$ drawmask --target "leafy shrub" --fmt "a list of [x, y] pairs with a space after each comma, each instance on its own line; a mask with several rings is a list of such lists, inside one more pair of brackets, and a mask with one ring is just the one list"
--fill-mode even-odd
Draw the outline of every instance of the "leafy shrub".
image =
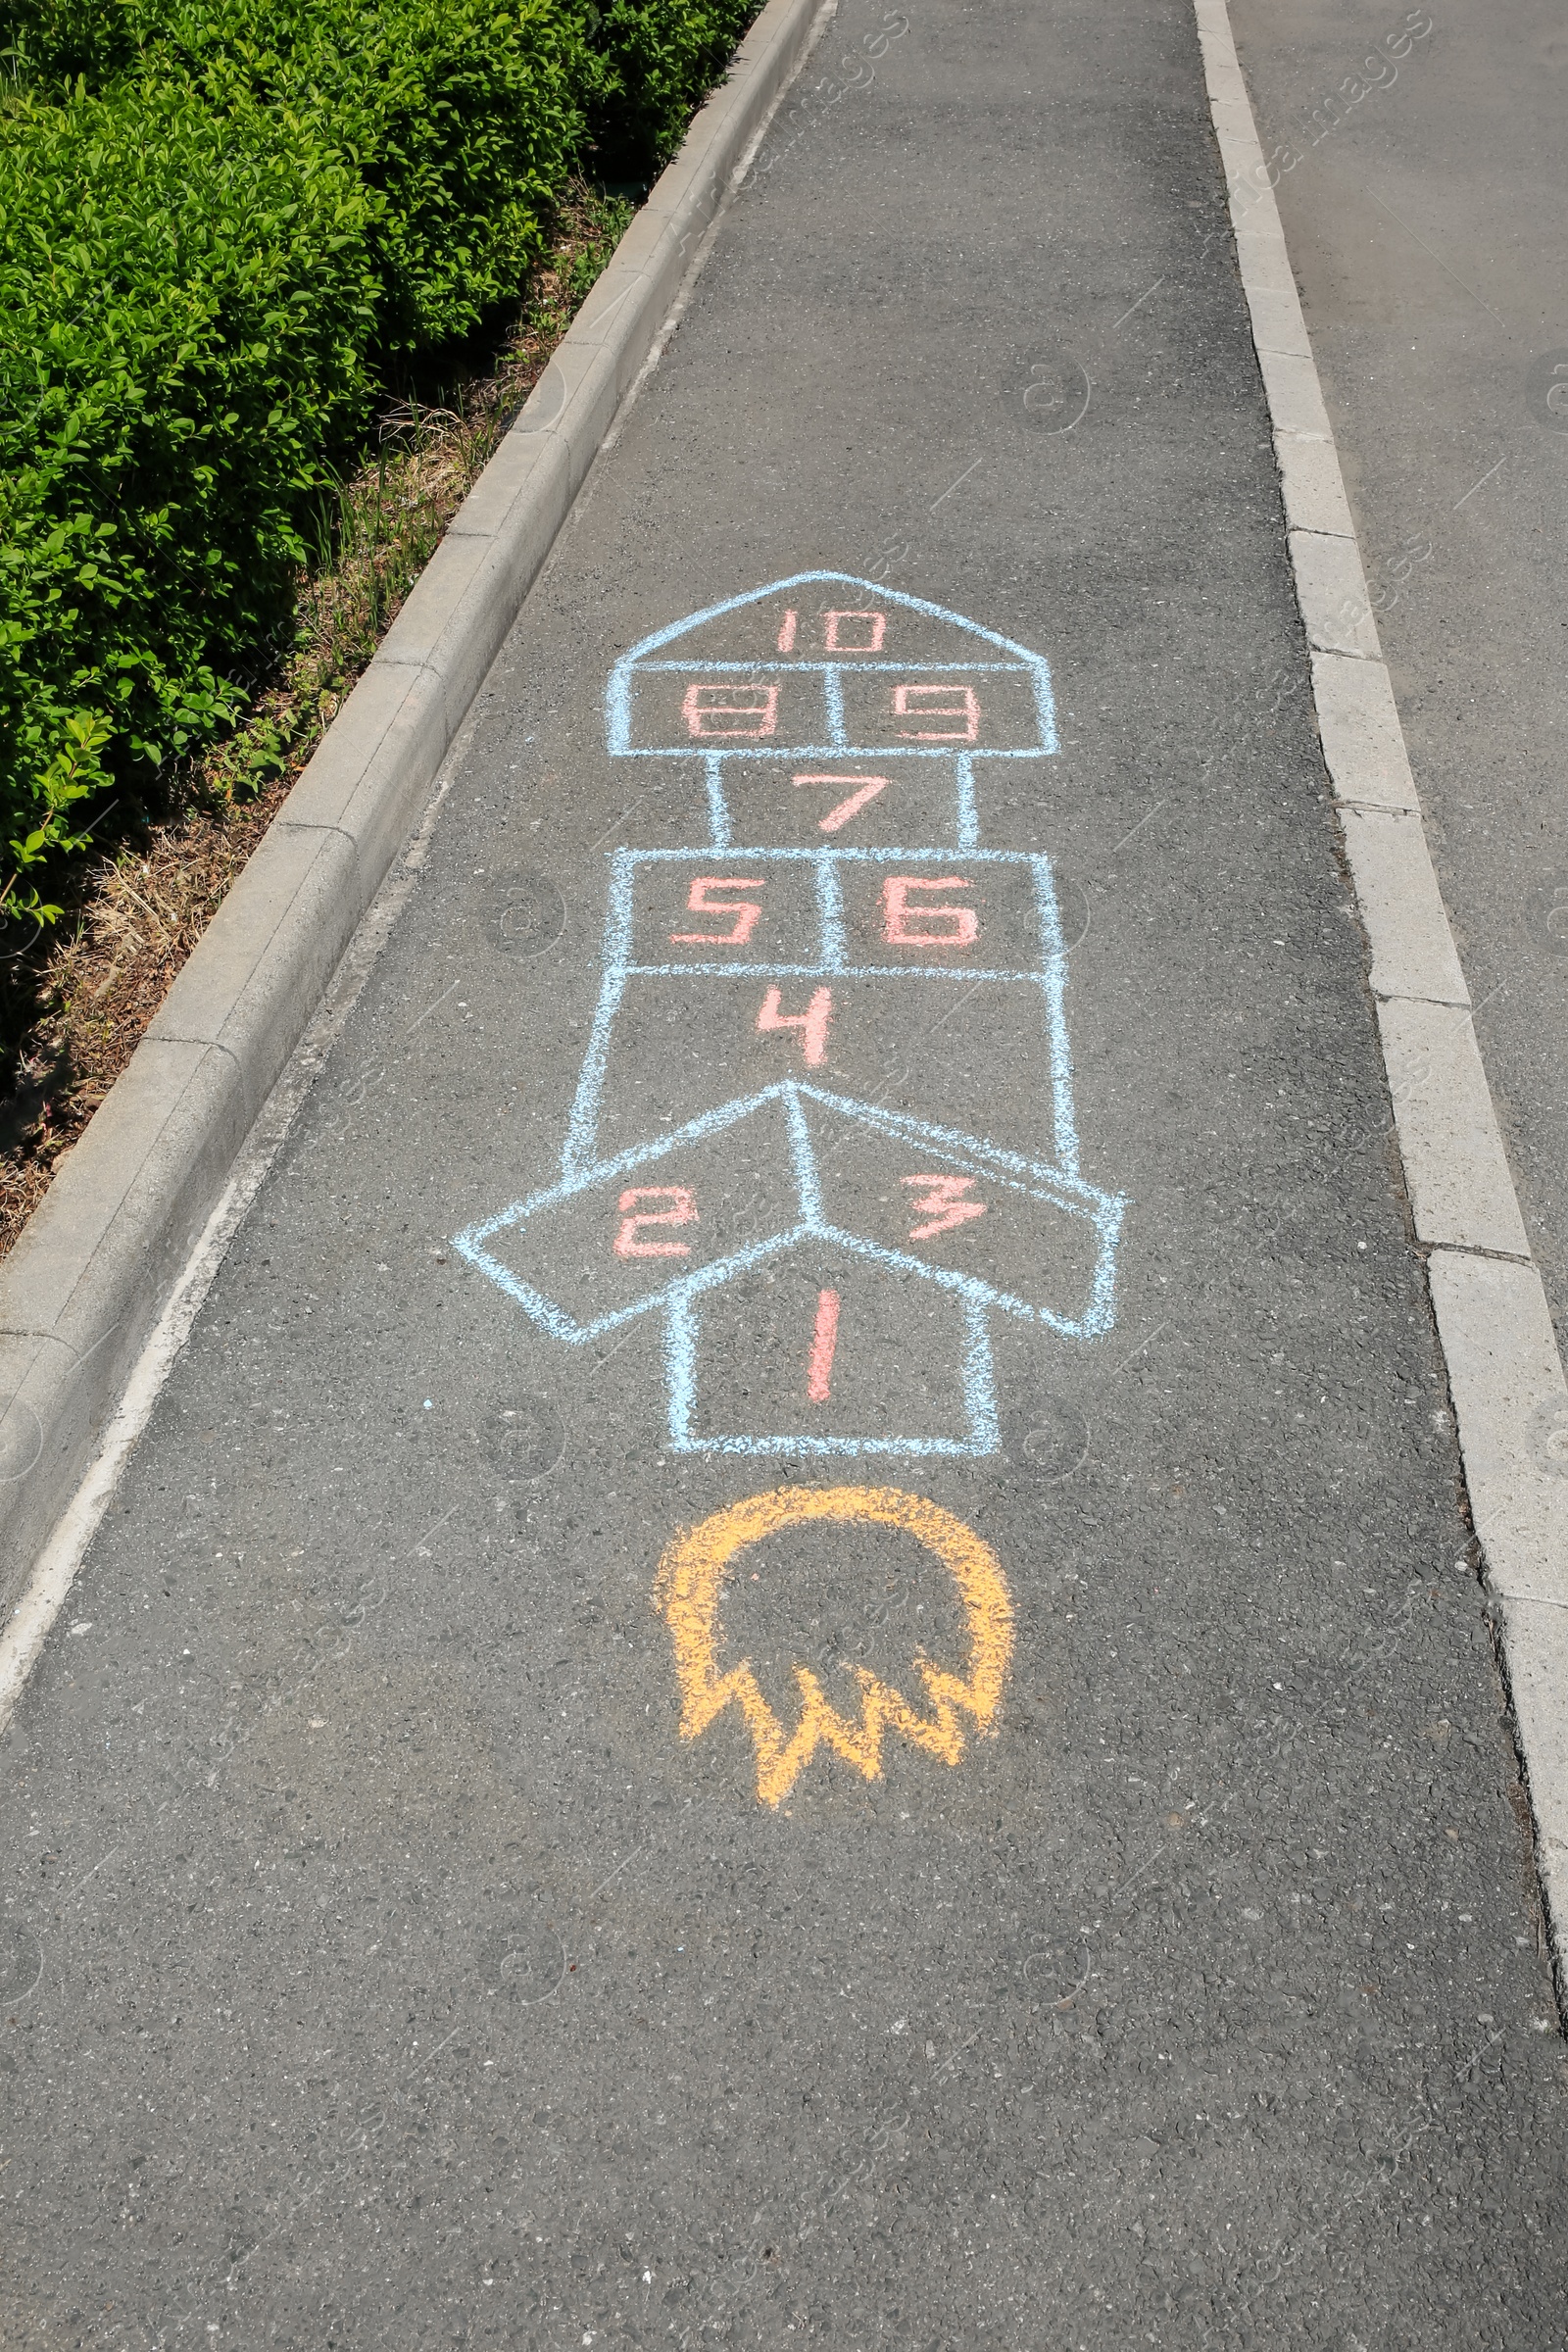
[[50, 860], [82, 846], [86, 821], [110, 799], [134, 801], [162, 763], [231, 725], [266, 648], [286, 635], [298, 569], [312, 556], [325, 497], [399, 369], [465, 337], [518, 291], [543, 248], [555, 200], [590, 152], [606, 176], [646, 174], [666, 157], [753, 8], [753, 0], [615, 0], [602, 17], [587, 0], [0, 0], [0, 47], [9, 48], [13, 93], [0, 102], [0, 907], [50, 915], [37, 887]]
[[13, 867], [33, 864], [75, 838], [72, 807], [220, 729], [239, 701], [234, 672], [285, 611], [305, 509], [322, 479], [322, 452], [358, 428], [374, 387], [366, 363], [378, 291], [365, 253], [370, 199], [352, 170], [254, 108], [219, 122], [185, 90], [11, 107], [0, 142], [0, 786]]
[[589, 100], [590, 125], [602, 153], [623, 177], [649, 176], [667, 162], [679, 143], [693, 108], [718, 76], [734, 45], [757, 11], [759, 0], [612, 0], [601, 14], [589, 6], [585, 20], [599, 70]]

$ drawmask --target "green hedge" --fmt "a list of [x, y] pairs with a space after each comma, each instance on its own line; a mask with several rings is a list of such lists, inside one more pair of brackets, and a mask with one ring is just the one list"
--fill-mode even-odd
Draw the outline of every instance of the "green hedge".
[[0, 104], [0, 888], [11, 910], [46, 914], [51, 863], [79, 846], [110, 801], [133, 807], [162, 765], [232, 725], [263, 649], [286, 635], [299, 568], [314, 551], [332, 487], [398, 373], [462, 339], [517, 294], [547, 241], [553, 203], [574, 171], [621, 180], [649, 176], [667, 156], [752, 11], [751, 0], [616, 0], [603, 17], [580, 0], [0, 0], [0, 38], [15, 77]]

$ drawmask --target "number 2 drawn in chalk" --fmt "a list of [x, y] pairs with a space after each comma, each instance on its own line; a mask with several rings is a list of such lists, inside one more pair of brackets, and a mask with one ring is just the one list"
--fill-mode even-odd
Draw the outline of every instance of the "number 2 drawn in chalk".
[[910, 1204], [913, 1212], [929, 1220], [910, 1227], [908, 1237], [912, 1242], [930, 1239], [986, 1214], [986, 1202], [965, 1199], [975, 1180], [971, 1177], [916, 1174], [903, 1177], [900, 1182], [906, 1187], [921, 1186], [927, 1188], [925, 1196]]
[[794, 786], [850, 785], [856, 789], [818, 821], [820, 830], [826, 833], [838, 832], [855, 815], [887, 788], [889, 778], [878, 776], [849, 776], [808, 773], [795, 775]]
[[[630, 1188], [620, 1194], [617, 1207], [622, 1219], [614, 1244], [615, 1253], [622, 1257], [689, 1257], [690, 1246], [683, 1242], [642, 1240], [640, 1236], [644, 1228], [676, 1226], [699, 1221], [694, 1193], [683, 1187], [662, 1186], [647, 1188]], [[638, 1202], [663, 1200], [670, 1204], [659, 1210], [637, 1210]]]

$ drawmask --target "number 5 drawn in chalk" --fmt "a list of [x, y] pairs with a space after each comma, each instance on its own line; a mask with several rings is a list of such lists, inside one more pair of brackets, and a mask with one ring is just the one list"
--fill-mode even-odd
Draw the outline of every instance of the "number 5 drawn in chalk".
[[670, 944], [705, 944], [743, 945], [750, 941], [760, 918], [761, 906], [759, 902], [711, 901], [707, 894], [712, 890], [762, 889], [765, 883], [759, 879], [728, 877], [698, 876], [692, 883], [687, 903], [687, 911], [733, 916], [734, 927], [728, 932], [669, 934]]
[[[689, 1256], [691, 1247], [683, 1242], [640, 1240], [643, 1228], [676, 1226], [699, 1220], [694, 1194], [684, 1187], [664, 1186], [648, 1188], [631, 1188], [621, 1193], [617, 1208], [623, 1218], [613, 1245], [615, 1253], [624, 1257]], [[637, 1211], [639, 1201], [667, 1201], [669, 1206], [651, 1211]]]
[[888, 778], [876, 776], [847, 776], [808, 773], [793, 777], [795, 787], [817, 785], [848, 785], [858, 788], [819, 820], [819, 828], [826, 833], [836, 832], [888, 786]]

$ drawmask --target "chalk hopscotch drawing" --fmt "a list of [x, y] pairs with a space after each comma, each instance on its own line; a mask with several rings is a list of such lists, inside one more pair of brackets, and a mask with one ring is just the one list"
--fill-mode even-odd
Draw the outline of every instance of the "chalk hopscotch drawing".
[[[821, 1745], [837, 1753], [869, 1780], [881, 1777], [884, 1734], [895, 1730], [919, 1751], [952, 1766], [964, 1754], [966, 1716], [978, 1737], [994, 1732], [1013, 1642], [1013, 1612], [1001, 1565], [990, 1546], [954, 1514], [925, 1498], [893, 1488], [784, 1488], [734, 1502], [673, 1538], [661, 1560], [656, 1594], [672, 1636], [682, 1705], [681, 1738], [695, 1740], [730, 1705], [738, 1709], [755, 1742], [759, 1799], [776, 1808]], [[726, 1571], [739, 1551], [788, 1527], [820, 1521], [876, 1524], [902, 1530], [934, 1553], [954, 1578], [970, 1645], [966, 1674], [955, 1674], [923, 1657], [911, 1662], [932, 1712], [924, 1716], [900, 1690], [863, 1668], [852, 1669], [861, 1695], [861, 1719], [855, 1723], [832, 1705], [812, 1670], [797, 1663], [792, 1671], [803, 1701], [800, 1720], [791, 1734], [768, 1704], [748, 1660], [720, 1671], [719, 1607]]]
[[1111, 1328], [1121, 1199], [1082, 1175], [1065, 1014], [1066, 959], [1051, 858], [983, 841], [987, 785], [1008, 763], [1057, 752], [1049, 667], [1042, 657], [942, 608], [843, 573], [810, 570], [729, 599], [651, 634], [614, 664], [605, 702], [610, 755], [657, 764], [692, 797], [692, 846], [612, 852], [601, 988], [556, 1182], [471, 1226], [454, 1245], [557, 1341], [581, 1347], [647, 1313], [662, 1316], [668, 1446], [684, 1453], [978, 1456], [1001, 1447], [993, 1333], [1008, 1317], [1083, 1341]]

